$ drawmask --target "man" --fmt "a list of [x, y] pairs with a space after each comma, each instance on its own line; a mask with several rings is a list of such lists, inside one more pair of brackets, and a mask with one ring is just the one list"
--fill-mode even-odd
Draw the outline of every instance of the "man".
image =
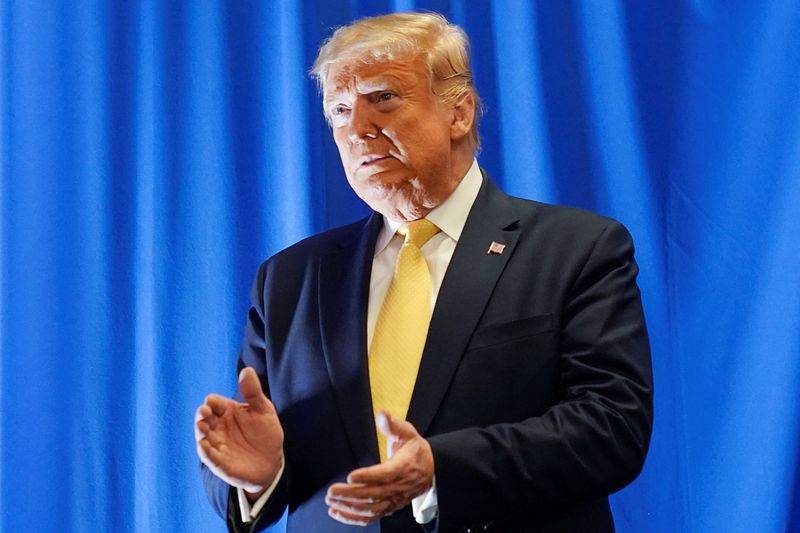
[[356, 193], [376, 212], [368, 219], [306, 239], [264, 262], [257, 276], [239, 360], [241, 402], [211, 394], [196, 414], [196, 434], [208, 495], [233, 531], [259, 530], [278, 520], [288, 505], [288, 531], [348, 531], [359, 525], [375, 531], [452, 531], [614, 531], [606, 496], [637, 477], [648, 447], [652, 418], [652, 391], [649, 355], [630, 237], [620, 223], [585, 212], [517, 199], [501, 193], [481, 172], [476, 163], [478, 97], [471, 80], [466, 37], [460, 29], [435, 14], [399, 14], [362, 20], [338, 30], [321, 49], [314, 69], [348, 181]]

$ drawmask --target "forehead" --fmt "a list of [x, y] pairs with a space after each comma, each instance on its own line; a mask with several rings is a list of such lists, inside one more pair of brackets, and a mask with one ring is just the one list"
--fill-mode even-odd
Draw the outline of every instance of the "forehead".
[[328, 70], [325, 85], [325, 99], [333, 95], [344, 93], [366, 93], [388, 86], [409, 90], [416, 88], [423, 84], [428, 86], [428, 77], [425, 61], [420, 57], [409, 57], [391, 60], [365, 62], [361, 59], [354, 59], [333, 63]]

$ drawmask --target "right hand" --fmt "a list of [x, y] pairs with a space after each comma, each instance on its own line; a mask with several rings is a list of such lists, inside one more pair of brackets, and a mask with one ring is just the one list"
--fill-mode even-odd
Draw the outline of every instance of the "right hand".
[[271, 485], [283, 464], [283, 446], [284, 434], [274, 406], [264, 394], [255, 370], [247, 366], [239, 375], [239, 391], [246, 404], [214, 394], [207, 396], [204, 403], [197, 409], [195, 419], [195, 434], [198, 454], [201, 460], [214, 474], [234, 487], [239, 487], [251, 494], [258, 495]]

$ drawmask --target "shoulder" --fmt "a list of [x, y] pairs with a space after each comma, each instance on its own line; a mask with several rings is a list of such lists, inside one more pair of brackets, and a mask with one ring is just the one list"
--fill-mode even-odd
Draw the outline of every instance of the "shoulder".
[[619, 221], [581, 208], [547, 203], [511, 196], [497, 187], [484, 171], [484, 186], [474, 206], [482, 211], [480, 216], [485, 219], [510, 220], [516, 220], [522, 234], [530, 233], [546, 235], [551, 239], [595, 238], [606, 231], [620, 231], [627, 235], [627, 231]]
[[537, 266], [537, 275], [555, 285], [561, 284], [571, 290], [590, 285], [599, 279], [604, 279], [611, 272], [623, 273], [628, 279], [635, 280], [638, 270], [632, 237], [626, 227], [615, 219], [580, 208], [556, 205], [510, 197], [509, 201], [519, 216], [519, 238], [513, 257], [518, 263]]
[[594, 240], [607, 233], [619, 233], [629, 236], [628, 231], [620, 221], [582, 208], [551, 204], [509, 196], [509, 201], [519, 215], [520, 227], [523, 231], [532, 232], [560, 240], [583, 239]]
[[516, 260], [530, 263], [545, 264], [554, 272], [580, 271], [589, 263], [597, 260], [611, 264], [628, 263], [632, 264], [635, 251], [631, 235], [622, 223], [610, 217], [604, 216], [581, 208], [549, 204], [530, 200], [507, 196], [507, 205], [515, 212], [519, 234], [515, 256]]
[[353, 223], [315, 234], [303, 239], [268, 258], [266, 262], [276, 262], [300, 260], [305, 261], [323, 256], [336, 251], [358, 239], [369, 223], [371, 217], [366, 217]]
[[280, 251], [263, 261], [258, 271], [257, 277], [261, 279], [275, 275], [282, 277], [287, 276], [283, 279], [296, 277], [304, 272], [315, 271], [321, 258], [336, 252], [358, 240], [370, 229], [371, 217], [366, 217], [362, 219], [347, 225], [330, 229], [307, 237]]

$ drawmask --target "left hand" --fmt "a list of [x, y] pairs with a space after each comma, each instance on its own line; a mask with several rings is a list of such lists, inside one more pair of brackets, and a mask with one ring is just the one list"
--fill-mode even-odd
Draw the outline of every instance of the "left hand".
[[355, 470], [348, 475], [347, 483], [336, 483], [330, 486], [326, 498], [326, 503], [329, 507], [329, 515], [336, 520], [346, 524], [365, 526], [397, 511], [410, 504], [413, 499], [432, 487], [434, 472], [433, 454], [429, 443], [421, 437], [411, 423], [391, 417], [388, 413], [381, 411], [376, 417], [376, 424], [379, 430], [387, 436], [389, 459], [384, 463]]

